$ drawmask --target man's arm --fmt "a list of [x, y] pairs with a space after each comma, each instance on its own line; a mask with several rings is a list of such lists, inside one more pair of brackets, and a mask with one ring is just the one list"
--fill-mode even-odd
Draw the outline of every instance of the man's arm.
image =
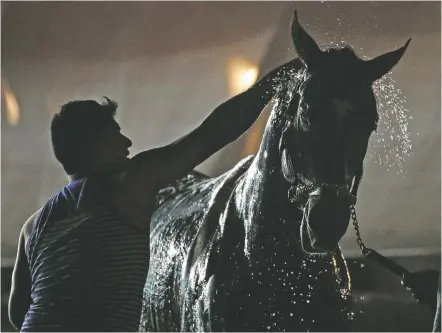
[[25, 223], [20, 233], [16, 260], [12, 275], [11, 289], [10, 293], [8, 311], [9, 319], [12, 325], [18, 330], [20, 330], [27, 312], [31, 303], [31, 281], [28, 263], [25, 250], [27, 240], [29, 237], [35, 218], [39, 212], [37, 212]]
[[437, 312], [436, 311], [438, 296], [438, 290], [440, 282], [440, 271], [432, 269], [426, 269], [411, 273], [403, 277], [402, 284], [409, 290], [410, 290], [414, 298], [419, 302], [428, 305], [433, 313]]
[[150, 184], [155, 183], [155, 187], [161, 187], [169, 182], [186, 174], [221, 148], [239, 138], [255, 121], [274, 95], [280, 80], [302, 66], [300, 60], [295, 59], [275, 69], [265, 76], [249, 89], [221, 104], [194, 130], [169, 145], [140, 153], [133, 158], [131, 163], [140, 172], [136, 172], [138, 179], [146, 179]]

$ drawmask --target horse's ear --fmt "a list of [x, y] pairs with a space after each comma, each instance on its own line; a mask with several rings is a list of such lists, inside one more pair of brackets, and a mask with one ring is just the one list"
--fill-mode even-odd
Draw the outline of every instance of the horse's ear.
[[379, 56], [371, 60], [365, 61], [362, 64], [362, 77], [366, 80], [371, 83], [380, 78], [390, 71], [399, 61], [403, 55], [409, 44], [411, 40], [410, 38], [404, 46], [396, 50]]
[[292, 19], [291, 30], [292, 34], [292, 38], [296, 52], [297, 52], [300, 59], [302, 59], [307, 66], [312, 65], [320, 58], [322, 52], [312, 37], [303, 29], [298, 20], [296, 9]]

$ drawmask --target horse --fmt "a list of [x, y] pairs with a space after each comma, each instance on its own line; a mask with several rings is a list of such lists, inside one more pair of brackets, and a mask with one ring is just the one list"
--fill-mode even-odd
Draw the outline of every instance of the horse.
[[151, 258], [149, 271], [144, 289], [140, 331], [347, 331], [352, 329], [353, 316], [351, 294], [351, 281], [347, 266], [338, 244], [348, 227], [350, 218], [350, 207], [354, 207], [358, 187], [362, 178], [363, 164], [370, 136], [377, 126], [378, 112], [372, 84], [392, 69], [405, 52], [410, 40], [403, 47], [370, 60], [361, 60], [350, 47], [321, 49], [300, 24], [295, 11], [291, 26], [292, 39], [298, 55], [296, 70], [286, 74], [271, 103], [272, 107], [258, 152], [240, 161], [236, 166], [219, 177], [211, 178], [195, 171], [163, 189], [158, 193], [158, 207], [151, 219]]

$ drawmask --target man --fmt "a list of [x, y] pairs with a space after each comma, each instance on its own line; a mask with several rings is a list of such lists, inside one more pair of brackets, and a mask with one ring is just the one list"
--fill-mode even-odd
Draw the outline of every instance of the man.
[[433, 332], [441, 332], [441, 276], [439, 270], [426, 269], [411, 273], [403, 277], [402, 282], [412, 293], [413, 297], [419, 302], [428, 305], [434, 317], [433, 324]]
[[137, 331], [141, 310], [143, 289], [149, 265], [149, 231], [150, 217], [155, 209], [157, 192], [167, 184], [185, 175], [222, 147], [235, 140], [251, 126], [276, 91], [277, 83], [298, 64], [296, 59], [271, 72], [248, 90], [218, 106], [195, 130], [167, 146], [145, 151], [128, 160], [131, 141], [120, 132], [120, 128], [114, 118], [117, 107], [116, 103], [108, 99], [102, 104], [92, 101], [73, 101], [62, 106], [60, 112], [54, 116], [51, 127], [51, 134], [54, 154], [69, 176], [70, 183], [66, 186], [26, 222], [21, 232], [9, 303], [9, 316], [12, 324], [23, 331]]

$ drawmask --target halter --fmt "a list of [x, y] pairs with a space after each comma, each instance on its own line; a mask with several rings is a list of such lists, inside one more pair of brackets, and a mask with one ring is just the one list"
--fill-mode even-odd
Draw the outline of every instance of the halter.
[[[302, 184], [297, 184], [295, 172], [291, 159], [283, 150], [284, 162], [282, 165], [282, 170], [284, 177], [290, 185], [288, 192], [288, 201], [297, 205], [299, 209], [303, 209], [304, 205], [310, 196], [315, 195], [315, 192], [321, 187], [335, 190], [338, 195], [343, 198], [347, 197], [350, 204], [350, 215], [352, 220], [352, 224], [355, 231], [357, 243], [363, 256], [370, 259], [387, 268], [394, 273], [403, 277], [411, 273], [408, 270], [392, 261], [371, 248], [366, 247], [362, 239], [359, 228], [359, 223], [357, 219], [355, 206], [357, 199], [357, 193], [360, 182], [362, 178], [362, 168], [355, 174], [350, 192], [348, 191], [345, 185], [338, 185], [322, 183], [318, 184], [313, 182], [305, 182]], [[337, 262], [334, 257], [334, 262]]]
[[[357, 199], [357, 192], [362, 176], [362, 168], [357, 172], [353, 179], [353, 183], [350, 190], [347, 189], [346, 185], [342, 184], [340, 185], [324, 183], [316, 183], [305, 179], [302, 184], [298, 182], [295, 169], [293, 165], [292, 159], [286, 148], [283, 148], [281, 156], [282, 160], [282, 172], [285, 179], [290, 185], [288, 192], [288, 200], [292, 203], [294, 203], [301, 209], [310, 196], [319, 195], [315, 193], [321, 188], [324, 188], [335, 191], [339, 198], [347, 198], [350, 204], [353, 209]], [[283, 146], [284, 142], [280, 142], [280, 150]]]
[[[283, 148], [284, 142], [280, 142], [280, 147], [282, 163], [282, 172], [285, 179], [290, 185], [287, 194], [289, 202], [296, 204], [297, 207], [302, 210], [309, 197], [320, 194], [315, 193], [321, 188], [326, 188], [335, 191], [339, 197], [348, 199], [353, 228], [355, 231], [357, 243], [363, 256], [377, 263], [403, 278], [411, 273], [408, 270], [392, 261], [371, 248], [366, 247], [362, 239], [359, 228], [359, 224], [357, 219], [355, 206], [357, 199], [357, 192], [363, 173], [362, 166], [353, 179], [353, 183], [349, 192], [345, 185], [339, 185], [323, 183], [316, 183], [304, 180], [300, 185], [296, 175], [291, 156], [288, 156], [287, 148]], [[352, 289], [350, 276], [347, 265], [342, 256], [339, 246], [332, 252], [332, 259], [340, 290], [342, 296], [346, 298], [350, 295]]]
[[347, 190], [345, 185], [338, 185], [322, 183], [317, 184], [312, 182], [307, 184], [291, 185], [288, 191], [288, 198], [291, 203], [295, 203], [301, 208], [303, 204], [307, 201], [308, 197], [318, 195], [316, 193], [320, 188], [324, 188], [332, 190], [336, 192], [339, 197], [348, 197], [351, 207], [356, 203], [357, 197], [352, 192]]

